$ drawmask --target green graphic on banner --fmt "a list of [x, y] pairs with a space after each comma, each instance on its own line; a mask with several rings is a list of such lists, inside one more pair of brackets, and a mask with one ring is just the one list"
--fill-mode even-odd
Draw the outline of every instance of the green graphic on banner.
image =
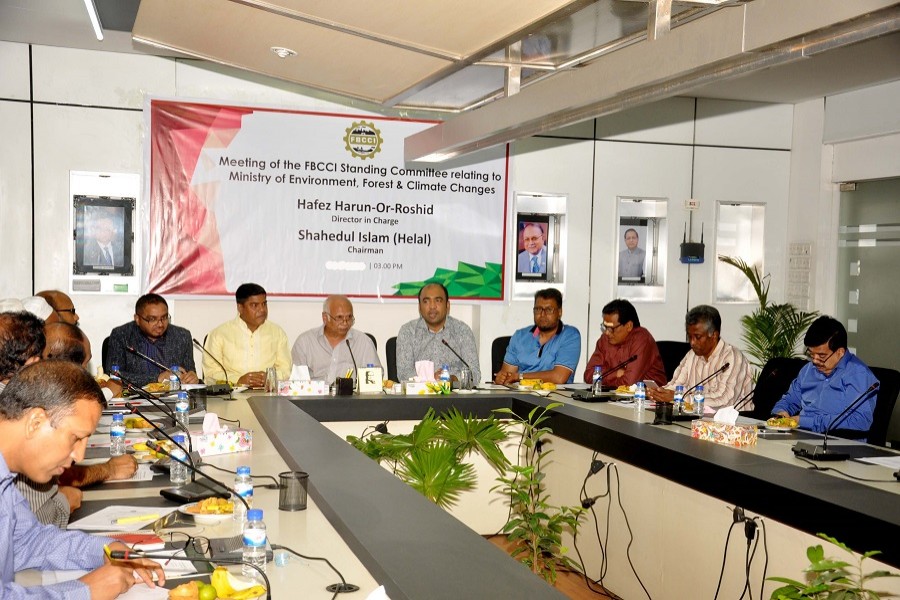
[[394, 296], [417, 296], [420, 289], [425, 285], [431, 283], [442, 283], [447, 289], [451, 297], [502, 298], [502, 266], [497, 263], [486, 263], [483, 267], [459, 261], [457, 271], [440, 268], [436, 269], [434, 275], [424, 281], [398, 283], [393, 286], [397, 291]]

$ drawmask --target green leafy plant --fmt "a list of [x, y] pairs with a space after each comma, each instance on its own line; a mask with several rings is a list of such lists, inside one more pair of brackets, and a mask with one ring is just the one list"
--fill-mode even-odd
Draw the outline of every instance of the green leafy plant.
[[816, 311], [809, 312], [801, 311], [790, 303], [772, 304], [768, 302], [770, 275], [762, 276], [758, 268], [748, 265], [742, 258], [719, 255], [719, 260], [740, 270], [749, 280], [757, 295], [759, 305], [751, 314], [740, 317], [743, 330], [742, 337], [753, 365], [760, 369], [772, 358], [802, 356], [796, 349], [804, 332], [818, 315]]
[[370, 435], [348, 436], [347, 441], [378, 463], [388, 463], [395, 475], [441, 507], [450, 508], [457, 503], [462, 493], [476, 488], [477, 478], [474, 466], [463, 461], [472, 453], [481, 454], [498, 473], [505, 473], [509, 463], [500, 446], [508, 437], [505, 424], [494, 416], [482, 419], [471, 416], [465, 417], [454, 407], [438, 416], [431, 408], [409, 434], [396, 435], [374, 432]]
[[508, 497], [510, 505], [510, 516], [502, 531], [514, 545], [512, 555], [552, 584], [556, 581], [558, 568], [564, 568], [579, 571], [577, 564], [565, 555], [567, 550], [562, 543], [562, 534], [566, 529], [575, 534], [583, 511], [580, 507], [551, 506], [544, 482], [545, 474], [542, 463], [553, 450], [543, 447], [543, 438], [553, 431], [543, 423], [549, 418], [548, 413], [563, 403], [552, 403], [545, 407], [537, 406], [523, 419], [508, 408], [496, 409], [495, 412], [511, 415], [512, 422], [522, 428], [522, 465], [511, 465], [509, 474], [498, 478], [499, 483], [492, 491], [499, 490]]
[[[826, 556], [822, 544], [807, 548], [807, 556], [811, 564], [804, 570], [808, 575], [808, 581], [803, 582], [781, 577], [771, 577], [767, 579], [786, 584], [772, 592], [771, 600], [789, 600], [804, 599], [827, 600], [878, 600], [884, 598], [893, 598], [897, 595], [878, 592], [866, 588], [874, 578], [898, 577], [900, 574], [882, 570], [863, 573], [863, 563], [866, 559], [881, 553], [877, 551], [865, 552], [854, 563], [837, 560]], [[846, 545], [820, 532], [818, 536], [853, 556], [853, 552]]]

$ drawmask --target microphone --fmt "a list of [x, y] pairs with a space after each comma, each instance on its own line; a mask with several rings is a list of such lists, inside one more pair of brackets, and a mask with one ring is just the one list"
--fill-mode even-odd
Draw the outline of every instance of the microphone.
[[[193, 562], [201, 562], [216, 565], [220, 564], [241, 565], [249, 565], [261, 575], [265, 583], [266, 591], [266, 598], [271, 600], [271, 585], [263, 569], [256, 565], [246, 561], [219, 558], [193, 557], [186, 557], [186, 560]], [[137, 558], [144, 558], [168, 561], [173, 559], [172, 555], [163, 554], [145, 553], [138, 550], [110, 550], [109, 557], [116, 560], [129, 560]]]
[[[177, 420], [173, 411], [163, 402], [122, 376], [121, 372], [116, 371], [112, 374], [117, 376], [128, 390], [147, 401], [152, 405], [160, 410], [173, 421], [173, 426], [187, 434], [189, 444], [191, 443], [189, 431]], [[135, 413], [142, 417], [153, 425], [152, 421], [142, 414], [138, 412], [134, 406], [127, 403], [124, 405], [129, 408]], [[156, 427], [164, 436], [169, 437], [166, 432]]]
[[354, 374], [355, 384], [358, 391], [359, 388], [358, 367], [354, 356], [352, 350], [349, 340], [345, 338], [345, 343], [349, 351], [354, 368]]
[[[174, 456], [164, 448], [153, 442], [147, 442], [149, 447], [188, 468], [192, 473], [192, 483], [214, 493], [198, 493], [188, 485], [160, 490], [160, 495], [176, 501], [181, 501], [186, 498], [190, 502], [209, 497], [221, 495], [223, 490], [238, 498], [249, 511], [249, 505], [246, 500], [231, 487], [205, 473], [195, 466], [192, 458], [188, 454], [186, 462]], [[217, 489], [199, 480], [193, 478], [194, 474], [198, 474], [210, 481], [221, 489]]]
[[735, 410], [739, 410], [743, 406], [749, 403], [757, 390], [763, 382], [767, 381], [777, 375], [779, 369], [775, 368], [762, 380], [757, 382], [756, 386], [749, 392], [738, 401], [733, 407]]
[[879, 388], [880, 384], [877, 380], [834, 418], [826, 429], [824, 435], [824, 439], [821, 446], [811, 443], [799, 442], [792, 447], [792, 450], [796, 456], [813, 460], [832, 461], [846, 460], [850, 458], [850, 454], [842, 451], [828, 450], [827, 445], [829, 435], [835, 428], [837, 424], [841, 422], [854, 410], [874, 391]]
[[212, 359], [216, 364], [222, 368], [226, 382], [227, 390], [215, 385], [207, 385], [207, 393], [212, 395], [219, 394], [228, 391], [228, 400], [234, 400], [231, 393], [233, 388], [228, 378], [227, 371], [222, 362], [220, 361], [203, 346], [196, 338], [192, 338], [193, 344], [204, 354]]
[[467, 368], [471, 371], [471, 367], [462, 357], [446, 340], [447, 339], [442, 338], [441, 343], [449, 349], [463, 364]]
[[187, 432], [186, 428], [183, 428], [179, 422], [175, 421], [175, 425], [180, 429], [184, 430], [187, 435], [188, 443], [188, 449], [186, 449], [175, 441], [166, 431], [158, 426], [133, 404], [127, 401], [124, 406], [129, 409], [131, 413], [136, 414], [141, 417], [151, 425], [155, 430], [178, 446], [180, 448], [190, 457], [192, 450], [191, 440], [189, 432]]
[[716, 376], [728, 370], [730, 366], [730, 363], [726, 362], [721, 367], [705, 378], [700, 381], [690, 388], [684, 392], [685, 396], [694, 391], [698, 387], [711, 379]]
[[637, 355], [632, 355], [627, 359], [616, 365], [607, 370], [602, 374], [601, 379], [605, 379], [609, 374], [613, 373], [626, 366], [632, 362], [636, 361], [638, 357]]
[[125, 346], [126, 350], [131, 353], [137, 356], [159, 368], [163, 371], [169, 371], [169, 367], [162, 364], [149, 356], [138, 351], [132, 346]]

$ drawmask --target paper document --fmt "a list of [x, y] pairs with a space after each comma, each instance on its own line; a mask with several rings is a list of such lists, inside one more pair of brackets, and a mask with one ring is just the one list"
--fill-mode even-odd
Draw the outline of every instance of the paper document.
[[175, 511], [178, 507], [158, 507], [111, 505], [104, 508], [97, 512], [69, 524], [67, 528], [89, 531], [136, 531], [144, 527], [153, 521]]
[[900, 469], [900, 454], [895, 456], [867, 457], [857, 459], [858, 461], [871, 464], [883, 466], [896, 470]]

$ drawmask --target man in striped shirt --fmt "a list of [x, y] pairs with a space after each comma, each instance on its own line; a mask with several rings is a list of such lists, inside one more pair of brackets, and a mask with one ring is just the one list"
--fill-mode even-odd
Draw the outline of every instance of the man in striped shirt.
[[[647, 396], [654, 400], [672, 402], [676, 385], [682, 385], [687, 391], [704, 379], [711, 376], [728, 363], [729, 367], [704, 383], [705, 407], [716, 410], [725, 406], [732, 406], [751, 392], [752, 384], [751, 373], [749, 363], [740, 351], [720, 338], [721, 316], [715, 308], [707, 305], [701, 305], [691, 309], [686, 316], [686, 330], [691, 349], [676, 369], [672, 379], [665, 387], [647, 390]], [[751, 402], [740, 407], [744, 410], [750, 410], [754, 407]]]

